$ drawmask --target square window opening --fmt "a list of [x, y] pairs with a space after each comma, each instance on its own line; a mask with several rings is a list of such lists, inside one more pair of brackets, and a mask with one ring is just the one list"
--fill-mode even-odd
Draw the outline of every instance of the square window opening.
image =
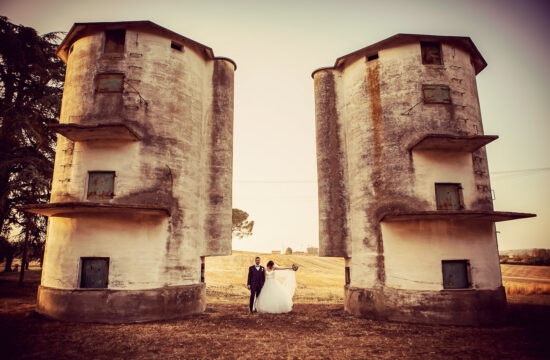
[[435, 183], [436, 206], [437, 210], [460, 210], [464, 208], [463, 201], [463, 197], [461, 184], [457, 183]]
[[89, 174], [87, 196], [87, 200], [103, 200], [112, 199], [114, 196], [114, 185], [115, 171], [90, 171]]
[[123, 53], [124, 51], [125, 40], [126, 30], [124, 29], [118, 29], [114, 30], [105, 30], [105, 36], [104, 53]]
[[367, 62], [375, 60], [379, 58], [378, 53], [375, 54], [367, 57], [367, 61], [369, 61]]
[[106, 73], [102, 74], [98, 74], [96, 78], [96, 92], [101, 93], [115, 93], [123, 91], [124, 78], [124, 74], [116, 73]]
[[205, 281], [205, 257], [201, 257], [201, 283], [204, 283]]
[[181, 52], [183, 51], [183, 45], [177, 43], [173, 41], [171, 43], [171, 48]]
[[444, 289], [463, 289], [471, 287], [470, 272], [470, 265], [468, 260], [442, 260], [443, 286]]
[[420, 42], [421, 46], [422, 64], [427, 65], [443, 65], [442, 59], [441, 52], [441, 44], [437, 42]]
[[109, 257], [81, 257], [81, 267], [80, 288], [108, 288]]
[[422, 86], [424, 101], [424, 103], [433, 104], [451, 104], [450, 90], [449, 86], [437, 84], [438, 85], [430, 85], [424, 84]]

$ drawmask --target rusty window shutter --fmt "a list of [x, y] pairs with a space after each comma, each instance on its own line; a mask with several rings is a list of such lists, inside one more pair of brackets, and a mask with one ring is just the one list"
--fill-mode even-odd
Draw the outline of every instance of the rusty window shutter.
[[435, 183], [436, 201], [436, 206], [437, 210], [459, 210], [463, 208], [462, 203], [461, 184]]
[[105, 38], [104, 53], [123, 53], [124, 51], [125, 40], [126, 30], [124, 29], [119, 29], [115, 30], [105, 30]]
[[421, 46], [422, 64], [427, 65], [442, 65], [441, 47], [440, 43], [434, 42], [420, 42]]
[[90, 171], [89, 174], [88, 184], [87, 199], [92, 200], [100, 200], [109, 199], [113, 198], [114, 194], [114, 184], [115, 172], [111, 171]]
[[424, 101], [425, 103], [440, 104], [451, 104], [450, 90], [449, 86], [445, 85], [426, 85], [426, 84], [422, 86]]
[[118, 92], [122, 92], [123, 88], [123, 84], [124, 74], [115, 74], [111, 73], [109, 74], [98, 74], [96, 78], [96, 91], [100, 93]]
[[443, 289], [453, 289], [470, 288], [469, 274], [469, 262], [466, 260], [442, 260], [443, 284]]
[[108, 286], [109, 258], [90, 257], [88, 258], [81, 258], [81, 275], [80, 288], [107, 288]]

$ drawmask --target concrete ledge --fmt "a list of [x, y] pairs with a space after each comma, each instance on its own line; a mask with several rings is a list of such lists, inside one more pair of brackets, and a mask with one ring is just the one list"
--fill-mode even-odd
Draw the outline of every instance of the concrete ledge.
[[345, 286], [345, 293], [344, 306], [346, 311], [356, 316], [380, 320], [385, 320], [418, 323], [458, 325], [493, 325], [503, 323], [506, 315], [506, 299], [504, 287], [491, 290], [482, 290], [472, 289], [431, 291], [394, 289], [385, 287], [380, 289], [367, 289]]
[[98, 289], [78, 289], [72, 290], [58, 289], [42, 286], [38, 288], [37, 312], [50, 318], [58, 320], [79, 322], [116, 323], [122, 323], [141, 322], [181, 318], [191, 314], [200, 313], [205, 310], [206, 302], [205, 283], [191, 285], [167, 287], [147, 290], [120, 290]]

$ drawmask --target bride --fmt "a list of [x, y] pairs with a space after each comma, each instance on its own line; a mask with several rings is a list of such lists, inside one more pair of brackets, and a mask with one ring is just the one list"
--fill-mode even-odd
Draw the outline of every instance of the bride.
[[274, 262], [271, 260], [266, 264], [267, 270], [265, 273], [265, 282], [258, 297], [257, 297], [255, 305], [256, 310], [260, 313], [284, 313], [292, 311], [293, 301], [293, 297], [296, 287], [296, 283], [294, 271], [279, 271], [276, 277], [275, 272], [278, 270], [296, 270], [298, 267], [289, 268], [276, 266]]

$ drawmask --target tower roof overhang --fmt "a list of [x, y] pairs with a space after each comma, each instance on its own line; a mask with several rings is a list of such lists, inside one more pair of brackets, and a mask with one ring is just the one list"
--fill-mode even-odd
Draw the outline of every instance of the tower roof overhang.
[[222, 59], [231, 62], [236, 69], [236, 63], [232, 60], [228, 58], [218, 58], [214, 56], [214, 52], [211, 48], [147, 20], [139, 21], [103, 22], [74, 23], [58, 48], [55, 54], [66, 63], [68, 59], [68, 53], [71, 46], [78, 39], [89, 34], [112, 29], [141, 29], [164, 36], [192, 49], [202, 56], [206, 60]]
[[344, 67], [346, 63], [350, 63], [362, 57], [374, 55], [382, 50], [414, 42], [441, 42], [454, 45], [463, 49], [470, 53], [476, 75], [486, 67], [487, 63], [473, 42], [470, 37], [454, 36], [426, 35], [418, 34], [408, 34], [400, 33], [393, 36], [338, 58], [333, 67], [323, 67], [312, 72], [312, 77], [319, 71], [330, 69], [338, 69]]

